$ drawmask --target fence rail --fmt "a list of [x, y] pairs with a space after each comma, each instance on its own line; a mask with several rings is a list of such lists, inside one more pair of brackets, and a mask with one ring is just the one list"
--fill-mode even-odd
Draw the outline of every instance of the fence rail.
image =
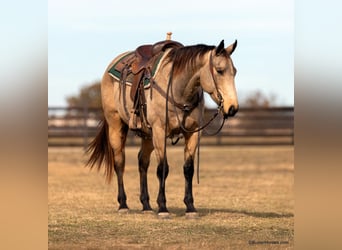
[[[274, 108], [241, 108], [235, 117], [229, 118], [218, 135], [214, 136], [208, 136], [219, 127], [221, 122], [220, 118], [214, 120], [204, 132], [201, 141], [202, 145], [294, 145], [294, 107], [276, 107]], [[102, 117], [102, 112], [100, 108], [82, 107], [48, 107], [48, 146], [86, 146], [96, 134], [97, 130], [97, 126]], [[140, 139], [134, 133], [129, 132], [127, 140], [127, 145], [139, 145]], [[209, 119], [216, 110], [207, 109], [205, 112], [205, 120]]]

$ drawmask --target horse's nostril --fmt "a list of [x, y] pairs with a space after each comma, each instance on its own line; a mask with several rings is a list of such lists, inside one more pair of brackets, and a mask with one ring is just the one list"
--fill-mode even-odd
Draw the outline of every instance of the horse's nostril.
[[229, 116], [233, 116], [237, 113], [238, 109], [238, 107], [236, 110], [234, 106], [233, 106], [234, 105], [230, 106], [228, 113]]

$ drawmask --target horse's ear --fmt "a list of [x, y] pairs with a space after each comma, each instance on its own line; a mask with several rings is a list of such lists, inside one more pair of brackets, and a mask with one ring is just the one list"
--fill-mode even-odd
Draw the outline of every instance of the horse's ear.
[[215, 51], [216, 55], [219, 55], [224, 49], [224, 40], [222, 40], [218, 46], [217, 46]]
[[235, 42], [226, 48], [226, 50], [230, 56], [232, 54], [237, 46], [237, 40], [235, 40]]

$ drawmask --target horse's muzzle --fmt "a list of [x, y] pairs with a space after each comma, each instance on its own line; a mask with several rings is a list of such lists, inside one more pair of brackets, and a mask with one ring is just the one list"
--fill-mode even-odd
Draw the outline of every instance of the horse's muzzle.
[[224, 119], [227, 119], [229, 117], [233, 117], [238, 111], [239, 107], [235, 108], [232, 104], [232, 107], [231, 105], [228, 111], [228, 113], [224, 113]]

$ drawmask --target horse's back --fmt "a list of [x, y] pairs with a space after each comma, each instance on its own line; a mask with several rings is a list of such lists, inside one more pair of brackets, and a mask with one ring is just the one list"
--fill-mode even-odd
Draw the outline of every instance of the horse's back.
[[106, 69], [105, 73], [109, 71], [111, 67], [114, 67], [112, 66], [116, 63], [122, 58], [126, 55], [132, 52], [133, 51], [127, 51], [125, 52], [124, 52], [116, 56], [109, 64]]

